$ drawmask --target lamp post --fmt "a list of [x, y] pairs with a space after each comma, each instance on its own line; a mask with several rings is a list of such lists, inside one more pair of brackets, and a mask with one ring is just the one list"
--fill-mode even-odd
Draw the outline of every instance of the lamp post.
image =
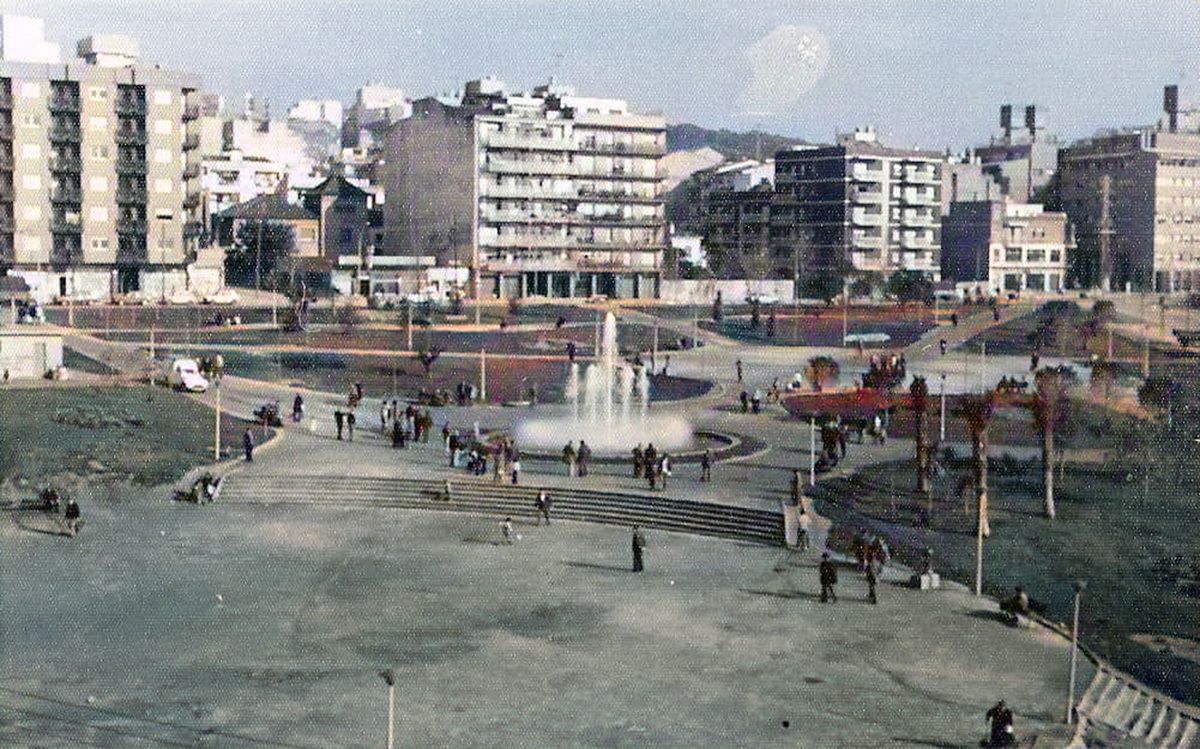
[[816, 429], [815, 414], [810, 416], [810, 453], [809, 486], [815, 486], [816, 464], [816, 455], [815, 451], [816, 445]]
[[946, 438], [946, 373], [940, 374], [940, 442], [944, 443]]
[[1074, 720], [1074, 706], [1076, 685], [1078, 650], [1079, 620], [1081, 596], [1086, 587], [1086, 581], [1080, 580], [1074, 584], [1074, 597], [1073, 618], [1071, 638], [1071, 651], [1068, 696], [1066, 706], [1066, 724], [1072, 724]]
[[487, 374], [486, 361], [487, 357], [485, 348], [481, 348], [480, 357], [480, 399], [482, 403], [486, 403], [487, 399]]
[[394, 725], [395, 703], [395, 687], [396, 677], [394, 669], [388, 669], [383, 671], [379, 672], [379, 676], [384, 680], [387, 685], [387, 734], [386, 749], [394, 749]]
[[221, 399], [220, 376], [219, 374], [214, 377], [214, 387], [216, 395], [215, 415], [214, 424], [214, 462], [219, 462], [221, 458]]

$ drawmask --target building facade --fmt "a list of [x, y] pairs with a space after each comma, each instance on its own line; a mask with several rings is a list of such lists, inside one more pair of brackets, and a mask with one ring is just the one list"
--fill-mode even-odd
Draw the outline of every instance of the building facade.
[[194, 257], [201, 225], [199, 142], [192, 124], [199, 113], [191, 100], [200, 85], [194, 77], [129, 60], [137, 45], [119, 36], [85, 38], [79, 45], [80, 58], [61, 65], [0, 61], [0, 267], [25, 278], [40, 300], [59, 296], [97, 299], [132, 290], [167, 294], [190, 285], [186, 267]]
[[1041, 293], [1062, 291], [1065, 287], [1070, 253], [1074, 250], [1074, 240], [1065, 214], [1045, 211], [1041, 205], [998, 201], [959, 201], [952, 204], [950, 213], [943, 218], [941, 272], [942, 280], [976, 288], [987, 294], [1027, 291]]
[[1164, 292], [1200, 290], [1200, 132], [1189, 113], [1171, 111], [1164, 121], [1141, 130], [1106, 134], [1076, 142], [1059, 152], [1059, 187], [1062, 206], [1075, 227], [1080, 256], [1074, 272], [1082, 283], [1115, 290], [1128, 288]]
[[778, 152], [775, 157], [775, 197], [771, 208], [770, 231], [772, 273], [777, 277], [817, 278], [862, 272], [886, 275], [902, 270], [920, 271], [935, 276], [940, 272], [940, 229], [943, 156], [934, 152], [888, 148], [878, 142], [871, 128], [839, 137], [836, 146], [800, 147]]
[[414, 102], [414, 114], [391, 127], [383, 163], [385, 253], [405, 255], [434, 255], [440, 264], [473, 269], [477, 294], [497, 297], [654, 297], [668, 246], [659, 162], [666, 149], [664, 118], [630, 112], [625, 101], [577, 97], [572, 90], [550, 84], [521, 95], [507, 94], [498, 80], [471, 81], [457, 105], [430, 98]]
[[774, 189], [768, 181], [745, 189], [716, 189], [708, 191], [704, 198], [704, 249], [709, 268], [718, 278], [766, 278], [771, 264], [770, 219]]
[[210, 232], [213, 218], [226, 209], [248, 201], [258, 196], [276, 192], [287, 177], [287, 170], [285, 166], [261, 157], [247, 156], [238, 151], [224, 151], [205, 155], [201, 162], [201, 183], [204, 193], [204, 225]]

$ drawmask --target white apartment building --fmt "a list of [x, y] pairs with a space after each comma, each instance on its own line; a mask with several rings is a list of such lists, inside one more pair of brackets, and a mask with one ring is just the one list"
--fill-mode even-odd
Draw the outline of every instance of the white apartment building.
[[950, 212], [943, 220], [942, 279], [962, 285], [976, 285], [989, 294], [1026, 291], [1039, 293], [1056, 292], [1065, 289], [1068, 264], [1075, 244], [1065, 213], [1044, 211], [1043, 205], [998, 201], [961, 201], [952, 203]]
[[341, 128], [343, 121], [343, 104], [336, 100], [323, 100], [307, 99], [298, 101], [288, 110], [287, 119], [314, 122], [325, 122], [336, 128]]
[[276, 192], [287, 177], [287, 168], [283, 165], [261, 157], [243, 155], [240, 151], [227, 151], [204, 156], [201, 162], [201, 184], [205, 194], [205, 227], [211, 227], [212, 218], [225, 209], [248, 201], [260, 195]]
[[260, 121], [255, 119], [242, 117], [228, 120], [224, 124], [224, 151], [237, 151], [246, 156], [260, 158], [284, 166], [291, 182], [297, 184], [314, 184], [320, 180], [315, 178], [317, 161], [309, 151], [308, 141], [285, 122], [277, 120]]
[[108, 35], [91, 37], [78, 43], [79, 58], [60, 65], [5, 60], [0, 63], [0, 271], [23, 277], [40, 300], [58, 297], [99, 298], [134, 289], [165, 294], [200, 282], [188, 274], [200, 231], [199, 141], [193, 125], [199, 112], [192, 100], [200, 83], [192, 76], [129, 60], [138, 47], [131, 39]]
[[666, 149], [664, 117], [633, 113], [623, 100], [579, 97], [571, 89], [551, 84], [524, 94], [507, 94], [499, 81], [486, 79], [469, 82], [459, 104], [451, 107], [434, 98], [415, 101], [413, 115], [390, 128], [381, 173], [387, 200], [384, 206], [385, 250], [389, 254], [437, 256], [439, 264], [473, 269], [479, 294], [504, 298], [533, 296], [634, 298], [656, 296], [667, 242], [660, 160]]

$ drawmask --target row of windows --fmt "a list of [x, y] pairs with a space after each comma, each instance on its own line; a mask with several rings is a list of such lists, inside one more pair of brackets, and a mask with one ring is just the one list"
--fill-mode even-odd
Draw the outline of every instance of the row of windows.
[[[25, 81], [18, 86], [19, 95], [25, 98], [40, 98], [43, 90], [41, 82]], [[86, 86], [88, 98], [93, 101], [105, 101], [109, 99], [109, 88], [102, 86]], [[157, 89], [153, 92], [152, 99], [155, 104], [162, 105], [170, 105], [174, 99], [174, 94], [171, 90], [163, 89]]]
[[[153, 193], [166, 195], [174, 192], [175, 184], [170, 178], [158, 178], [153, 181]], [[21, 180], [21, 186], [28, 190], [43, 190], [42, 176], [38, 174], [23, 174]], [[101, 192], [109, 190], [107, 177], [98, 176], [89, 179], [89, 189]]]
[[1030, 263], [1041, 263], [1046, 262], [1057, 263], [1062, 262], [1062, 251], [1058, 249], [1047, 250], [1040, 248], [1031, 248], [1023, 250], [1017, 246], [1002, 249], [995, 249], [993, 253], [994, 260], [999, 261], [1003, 255], [1004, 262], [1013, 263], [1025, 262]]

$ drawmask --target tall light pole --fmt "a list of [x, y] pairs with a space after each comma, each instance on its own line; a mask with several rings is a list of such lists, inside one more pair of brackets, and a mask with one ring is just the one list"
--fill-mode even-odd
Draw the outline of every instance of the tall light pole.
[[944, 444], [946, 437], [946, 373], [941, 373], [940, 378], [940, 442]]
[[218, 374], [214, 379], [214, 383], [216, 395], [216, 400], [214, 426], [214, 462], [219, 462], [221, 458], [221, 398], [220, 377]]
[[384, 679], [387, 685], [387, 734], [386, 749], [394, 749], [395, 686], [396, 678], [395, 670], [389, 669], [384, 671], [379, 672], [379, 676]]
[[487, 386], [486, 349], [481, 347], [480, 360], [480, 399], [482, 403], [486, 403], [487, 399]]
[[1065, 720], [1068, 725], [1074, 723], [1074, 707], [1076, 687], [1079, 623], [1081, 596], [1086, 587], [1086, 581], [1080, 580], [1074, 584], [1074, 604], [1071, 640], [1071, 651], [1068, 695], [1067, 699]]
[[810, 453], [809, 486], [815, 486], [816, 464], [816, 429], [815, 414], [810, 416]]

